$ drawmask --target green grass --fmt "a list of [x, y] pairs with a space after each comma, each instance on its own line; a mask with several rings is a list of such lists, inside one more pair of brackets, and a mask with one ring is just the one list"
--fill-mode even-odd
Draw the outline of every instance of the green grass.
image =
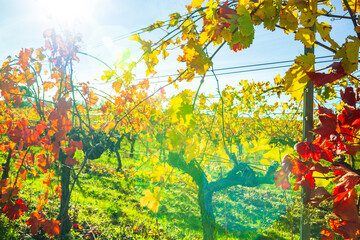
[[[100, 159], [91, 161], [80, 176], [78, 183], [73, 191], [70, 203], [70, 216], [73, 223], [72, 236], [76, 239], [202, 239], [202, 233], [199, 210], [197, 202], [197, 189], [181, 182], [175, 183], [151, 183], [150, 176], [134, 174], [135, 170], [134, 165], [139, 160], [127, 158], [123, 159], [125, 168], [123, 174], [114, 172], [117, 165], [116, 158], [104, 154]], [[266, 185], [256, 188], [249, 188], [238, 186], [214, 194], [213, 202], [217, 225], [217, 230], [218, 239], [299, 239], [299, 224], [300, 208], [299, 193], [284, 191], [272, 185]], [[36, 200], [43, 192], [42, 182], [45, 176], [38, 177], [28, 177], [20, 194], [21, 198], [29, 201], [29, 211], [17, 221], [8, 221], [4, 215], [0, 214], [0, 235], [5, 239], [48, 239], [41, 230], [36, 236], [31, 236], [29, 228], [25, 223], [36, 206]], [[155, 214], [139, 205], [143, 190], [162, 185], [162, 196], [159, 211]], [[313, 233], [312, 237], [316, 240], [320, 238], [321, 225], [326, 225], [326, 211], [312, 210]], [[48, 218], [56, 218], [58, 213], [59, 201], [54, 194], [50, 193], [50, 200], [43, 210]], [[147, 170], [148, 166], [141, 164], [141, 170]]]

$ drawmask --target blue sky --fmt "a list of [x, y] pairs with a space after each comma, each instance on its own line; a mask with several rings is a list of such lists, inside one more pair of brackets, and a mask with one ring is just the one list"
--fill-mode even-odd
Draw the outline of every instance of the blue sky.
[[[52, 16], [54, 14], [61, 18], [68, 13], [73, 13], [78, 19], [71, 29], [80, 32], [83, 36], [83, 42], [82, 51], [98, 57], [110, 65], [114, 63], [116, 54], [128, 48], [132, 51], [132, 59], [136, 60], [140, 53], [138, 44], [125, 38], [121, 40], [115, 40], [124, 35], [145, 27], [158, 20], [166, 20], [169, 14], [174, 12], [185, 13], [187, 9], [183, 6], [190, 4], [191, 0], [133, 0], [129, 1], [119, 0], [89, 0], [85, 1], [75, 0], [16, 0], [8, 1], [0, 0], [0, 59], [4, 60], [9, 55], [17, 54], [21, 48], [37, 48], [44, 45], [42, 34], [45, 29], [59, 26]], [[236, 53], [225, 47], [217, 55], [214, 59], [214, 69], [227, 67], [240, 66], [277, 61], [291, 60], [303, 53], [303, 46], [299, 41], [295, 41], [293, 34], [285, 35], [281, 29], [270, 33], [261, 26], [256, 29], [254, 44], [249, 48]], [[265, 71], [257, 71], [219, 76], [222, 88], [226, 85], [236, 85], [242, 79], [246, 79], [258, 81], [263, 80], [271, 80], [279, 73], [283, 75], [287, 68], [281, 68]], [[95, 61], [86, 57], [81, 57], [81, 61], [75, 68], [77, 78], [81, 81], [90, 81], [95, 78], [99, 79], [102, 72], [106, 67]], [[342, 21], [337, 20], [333, 21], [329, 18], [322, 18], [334, 26], [332, 35], [341, 45], [346, 35], [350, 33], [354, 35], [352, 23], [348, 20]], [[176, 73], [179, 65], [175, 60], [179, 53], [175, 53], [164, 63], [160, 63], [156, 70], [159, 76]], [[215, 93], [215, 81], [210, 76], [202, 88], [206, 93]], [[163, 32], [144, 34], [141, 37], [155, 40], [160, 37]], [[199, 80], [195, 80], [192, 84], [186, 83], [180, 85], [180, 89], [189, 88], [196, 89]], [[317, 47], [315, 51], [317, 56], [331, 55], [328, 51]], [[137, 78], [145, 78], [144, 67], [140, 67], [137, 72]], [[55, 7], [47, 6], [48, 2], [63, 3]], [[333, 1], [337, 7], [341, 14], [342, 7], [338, 4], [342, 1]], [[94, 82], [97, 87], [108, 88], [103, 84]], [[176, 91], [172, 88], [168, 88], [167, 92], [171, 94]], [[163, 83], [153, 84], [153, 88], [160, 87]], [[61, 13], [56, 13], [55, 9], [63, 9]], [[152, 81], [159, 81], [167, 79], [152, 79]], [[326, 65], [318, 65], [317, 69]]]

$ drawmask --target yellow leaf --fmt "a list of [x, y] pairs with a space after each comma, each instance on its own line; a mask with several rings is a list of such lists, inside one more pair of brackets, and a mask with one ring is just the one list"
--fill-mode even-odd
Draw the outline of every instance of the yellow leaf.
[[340, 112], [341, 111], [343, 110], [345, 104], [343, 104], [345, 103], [341, 101], [339, 104], [334, 104], [333, 102], [333, 106], [337, 109], [336, 110]]
[[283, 79], [280, 75], [279, 73], [274, 79], [274, 83], [277, 85], [283, 84], [284, 80]]
[[39, 62], [35, 62], [35, 69], [36, 73], [40, 74], [42, 66], [43, 65]]
[[161, 199], [160, 191], [160, 187], [155, 187], [154, 192], [155, 193], [150, 193], [152, 192], [148, 189], [144, 190], [142, 194], [144, 196], [140, 198], [140, 206], [145, 207], [145, 206], [155, 213], [157, 213], [159, 208], [159, 202]]
[[293, 12], [287, 9], [285, 10], [280, 12], [280, 26], [284, 28], [285, 28], [285, 33], [291, 32], [295, 32], [296, 31], [298, 27], [298, 23], [297, 14], [295, 11]]
[[359, 47], [360, 41], [356, 40], [358, 41], [350, 42], [348, 43], [346, 47], [346, 55], [349, 61], [353, 63], [357, 63], [358, 62], [359, 52]]
[[205, 0], [193, 0], [190, 6], [193, 8], [200, 8], [202, 4], [204, 1]]
[[312, 47], [315, 41], [315, 36], [314, 32], [307, 28], [299, 28], [295, 35], [295, 40], [299, 40], [308, 48]]
[[330, 36], [330, 32], [332, 28], [332, 26], [325, 22], [321, 22], [323, 23], [316, 23], [316, 29], [318, 33], [319, 33], [321, 37], [324, 41], [328, 41], [331, 45], [331, 48], [335, 50], [336, 50], [340, 47], [339, 46]]
[[270, 151], [266, 152], [263, 156], [264, 158], [269, 159], [276, 161], [281, 162], [281, 153], [279, 148], [272, 148]]
[[159, 162], [159, 158], [158, 157], [153, 155], [150, 159], [150, 163], [154, 165]]
[[[350, 7], [354, 14], [355, 13], [360, 13], [360, 0], [347, 0], [348, 3]], [[344, 2], [345, 1], [342, 1], [343, 5], [343, 9], [344, 11], [348, 11], [348, 10]]]
[[265, 165], [270, 165], [270, 164], [269, 160], [265, 159], [262, 159], [260, 162], [260, 164]]
[[316, 20], [316, 14], [314, 14], [311, 12], [303, 12], [300, 16], [300, 23], [305, 27], [312, 27], [314, 24]]
[[285, 84], [285, 90], [292, 95], [290, 96], [297, 101], [299, 101], [302, 99], [303, 91], [308, 81], [310, 80], [306, 73], [306, 72], [311, 71], [313, 70], [313, 66], [315, 62], [315, 58], [314, 54], [310, 53], [306, 55], [302, 55], [298, 56], [295, 60], [295, 64], [286, 72], [285, 78], [284, 76]]
[[104, 131], [107, 135], [111, 129], [116, 125], [116, 122], [114, 121], [110, 122], [104, 127]]
[[322, 23], [316, 23], [316, 29], [320, 35], [323, 40], [324, 40], [325, 42], [328, 37], [332, 28], [332, 26], [325, 22], [320, 22]]
[[287, 91], [288, 92], [291, 94], [291, 98], [296, 100], [298, 102], [303, 99], [302, 98], [304, 89], [306, 87], [307, 83], [308, 82], [303, 82], [295, 81]]
[[320, 187], [324, 187], [328, 186], [331, 182], [330, 180], [325, 178], [327, 176], [323, 174], [315, 171], [313, 171], [313, 178], [314, 176], [316, 186]]
[[230, 42], [232, 39], [232, 34], [230, 30], [228, 29], [224, 29], [221, 33], [221, 37], [223, 37], [226, 42]]
[[314, 69], [315, 59], [315, 55], [312, 53], [307, 53], [309, 54], [297, 56], [294, 62], [300, 66], [301, 66], [302, 70], [306, 72], [313, 71]]
[[251, 141], [252, 145], [251, 145], [246, 148], [244, 147], [247, 153], [255, 153], [261, 151], [270, 149], [270, 144], [269, 146], [270, 139], [268, 139], [262, 138], [264, 139], [255, 140]]
[[[350, 74], [358, 69], [358, 60], [359, 54], [360, 40], [355, 37], [353, 37], [349, 36], [346, 40], [346, 41], [336, 53], [334, 57], [334, 58], [339, 59], [341, 59], [341, 63], [345, 71], [345, 73]], [[351, 40], [353, 41], [348, 41]]]
[[138, 41], [139, 43], [140, 39], [140, 36], [137, 34], [133, 34], [135, 35], [130, 36], [129, 40], [131, 40]]

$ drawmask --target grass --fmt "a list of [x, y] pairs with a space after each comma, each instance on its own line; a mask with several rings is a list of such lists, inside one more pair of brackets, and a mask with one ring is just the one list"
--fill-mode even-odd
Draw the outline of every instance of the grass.
[[[124, 172], [118, 174], [115, 170], [117, 165], [116, 158], [103, 155], [100, 159], [91, 161], [80, 176], [78, 183], [73, 191], [70, 203], [70, 216], [73, 224], [72, 235], [74, 239], [202, 239], [202, 233], [199, 210], [197, 202], [197, 189], [181, 182], [175, 183], [161, 183], [162, 191], [162, 197], [159, 210], [156, 214], [140, 206], [139, 200], [144, 189], [152, 189], [160, 183], [151, 183], [149, 176], [136, 174], [134, 166], [136, 159], [124, 158]], [[233, 187], [221, 192], [214, 194], [213, 201], [218, 231], [217, 230], [218, 239], [299, 239], [299, 227], [300, 206], [298, 194], [290, 191], [284, 191], [272, 185], [265, 185], [257, 188]], [[28, 227], [25, 223], [37, 204], [36, 200], [43, 192], [42, 177], [29, 177], [20, 193], [20, 197], [29, 201], [29, 211], [17, 221], [8, 221], [4, 214], [0, 215], [0, 235], [5, 239], [49, 239], [41, 230], [37, 235], [32, 236]], [[312, 237], [319, 240], [321, 227], [326, 224], [326, 211], [312, 211], [313, 233]], [[42, 209], [49, 218], [56, 218], [59, 207], [59, 201], [54, 194], [50, 192], [48, 204]], [[146, 170], [146, 166], [142, 166], [142, 170]]]

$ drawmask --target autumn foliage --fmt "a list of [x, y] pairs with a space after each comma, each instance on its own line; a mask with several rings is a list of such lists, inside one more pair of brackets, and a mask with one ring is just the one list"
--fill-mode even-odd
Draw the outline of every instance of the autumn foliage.
[[[237, 1], [193, 0], [187, 8], [188, 13], [182, 17], [179, 13], [171, 14], [167, 27], [174, 29], [159, 41], [153, 42], [135, 35], [130, 38], [138, 42], [143, 53], [141, 58], [147, 67], [145, 76], [157, 76], [155, 69], [161, 58], [165, 60], [173, 49], [180, 49], [177, 61], [186, 65], [173, 80], [170, 76], [166, 85], [149, 94], [150, 83], [148, 78], [134, 84], [134, 69], [138, 62], [130, 62], [126, 55], [115, 69], [107, 69], [101, 78], [105, 82], [110, 82], [115, 95], [105, 97], [93, 89], [90, 82], [76, 82], [73, 76], [73, 66], [80, 61], [79, 55], [88, 55], [80, 51], [81, 37], [67, 32], [59, 34], [53, 29], [44, 31], [45, 47], [36, 49], [22, 49], [16, 58], [9, 57], [0, 67], [0, 127], [2, 160], [0, 186], [0, 210], [10, 220], [18, 219], [30, 210], [27, 200], [21, 198], [20, 191], [24, 182], [30, 177], [43, 176], [43, 192], [37, 199], [36, 209], [32, 209], [26, 223], [34, 235], [41, 229], [50, 236], [67, 234], [71, 226], [68, 211], [72, 188], [88, 160], [97, 159], [107, 150], [117, 151], [120, 143], [125, 137], [134, 142], [141, 133], [148, 142], [154, 142], [166, 164], [158, 166], [153, 158], [154, 171], [150, 177], [156, 182], [164, 181], [162, 176], [178, 168], [193, 178], [187, 184], [197, 184], [200, 209], [204, 209], [205, 194], [211, 200], [212, 194], [217, 190], [235, 183], [250, 186], [273, 181], [276, 164], [270, 164], [274, 159], [275, 152], [282, 155], [281, 168], [277, 169], [274, 180], [279, 188], [298, 190], [302, 188], [310, 194], [305, 205], [318, 207], [325, 201], [332, 202], [332, 216], [329, 221], [330, 228], [321, 229], [322, 239], [334, 239], [337, 234], [346, 239], [357, 239], [360, 235], [359, 202], [357, 187], [360, 182], [360, 173], [358, 164], [360, 117], [359, 100], [359, 79], [352, 74], [358, 69], [360, 40], [360, 34], [355, 31], [345, 38], [341, 46], [330, 35], [332, 27], [321, 18], [334, 17], [350, 21], [358, 29], [357, 15], [360, 11], [358, 0], [342, 0], [343, 11], [350, 16], [333, 15], [334, 8], [329, 1], [317, 1], [293, 0], [285, 1], [269, 0], [253, 1], [245, 0]], [[334, 62], [323, 69], [315, 70], [315, 54], [308, 52], [298, 56], [283, 77], [279, 76], [272, 82], [250, 83], [244, 80], [238, 82], [240, 90], [228, 86], [222, 91], [218, 88], [219, 102], [199, 92], [208, 71], [212, 71], [219, 85], [213, 66], [213, 58], [224, 45], [228, 46], [231, 51], [239, 52], [252, 46], [255, 35], [255, 27], [260, 25], [271, 31], [277, 29], [287, 34], [293, 34], [294, 39], [308, 49], [315, 45], [322, 47], [332, 53]], [[280, 130], [270, 127], [272, 122], [281, 123], [279, 118], [269, 118], [269, 112], [281, 110], [282, 117], [287, 120], [292, 113], [291, 124], [285, 123], [286, 127], [297, 130], [298, 108], [296, 104], [302, 100], [304, 90], [309, 83], [314, 83], [318, 103], [316, 115], [317, 126], [311, 131], [315, 137], [294, 145], [295, 153], [285, 154], [284, 145], [291, 145], [298, 135], [289, 137]], [[226, 159], [226, 163], [220, 166], [229, 170], [223, 179], [208, 182], [206, 168], [210, 156]], [[202, 77], [197, 91], [185, 90], [170, 99], [164, 108], [165, 95], [163, 87], [171, 85], [178, 89], [178, 82], [192, 82], [197, 76]], [[153, 191], [145, 190], [139, 204], [157, 213], [161, 199], [161, 188], [157, 186]], [[204, 238], [215, 239], [215, 221], [211, 214], [202, 210]], [[48, 216], [44, 209], [49, 200], [49, 194], [59, 200], [61, 206], [58, 217]], [[267, 103], [266, 97], [283, 97], [287, 95], [289, 101], [272, 105]], [[145, 30], [150, 31], [164, 27], [165, 23], [159, 21]], [[263, 166], [260, 174], [248, 159]], [[337, 97], [341, 102], [333, 107], [328, 103]], [[84, 159], [76, 159], [76, 151], [83, 151]], [[261, 159], [255, 159], [256, 152], [266, 152]], [[71, 183], [70, 177], [75, 168], [79, 169]], [[210, 230], [206, 228], [207, 220], [211, 220]], [[209, 55], [210, 44], [214, 47], [213, 53]], [[236, 146], [236, 151], [229, 150], [228, 146]], [[49, 68], [45, 70], [44, 63], [49, 63]], [[250, 177], [244, 179], [244, 170]], [[101, 98], [106, 100], [98, 107]], [[239, 113], [248, 115], [241, 118]], [[99, 114], [93, 114], [99, 108]]]

